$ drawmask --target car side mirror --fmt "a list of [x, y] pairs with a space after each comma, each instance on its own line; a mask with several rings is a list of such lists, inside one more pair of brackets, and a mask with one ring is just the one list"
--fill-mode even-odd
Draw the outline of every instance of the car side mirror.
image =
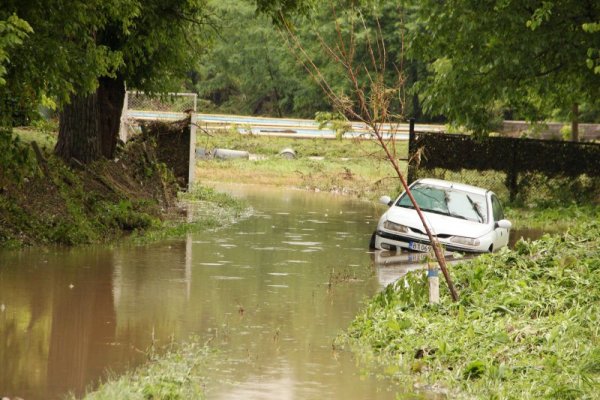
[[393, 204], [391, 199], [390, 196], [385, 195], [380, 197], [379, 202], [388, 206], [390, 206]]
[[495, 227], [498, 228], [507, 229], [511, 229], [512, 225], [512, 224], [509, 220], [503, 219], [501, 220], [500, 220], [495, 223]]

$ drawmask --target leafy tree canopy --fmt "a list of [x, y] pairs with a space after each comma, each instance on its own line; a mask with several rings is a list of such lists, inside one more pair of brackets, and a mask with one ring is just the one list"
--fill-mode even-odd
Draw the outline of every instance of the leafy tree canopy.
[[[27, 92], [56, 98], [60, 104], [68, 102], [71, 94], [92, 92], [98, 86], [98, 78], [120, 75], [137, 88], [153, 90], [163, 90], [172, 84], [175, 77], [181, 80], [202, 48], [201, 43], [207, 38], [199, 28], [209, 23], [204, 0], [7, 0], [0, 7], [0, 21], [4, 20], [0, 30], [8, 23], [12, 36], [8, 36], [9, 44], [23, 44], [10, 53], [10, 66], [4, 73], [12, 84], [11, 91], [14, 96]], [[4, 37], [0, 43], [0, 49], [6, 46]], [[23, 32], [31, 33], [25, 38]]]
[[316, 0], [256, 0], [257, 12], [267, 15], [269, 15], [277, 22], [283, 17], [287, 17], [294, 14], [306, 14], [317, 5]]
[[[326, 2], [317, 7], [309, 7], [310, 3], [304, 3], [303, 11], [285, 20], [287, 25], [279, 24], [273, 26], [266, 15], [256, 13], [252, 4], [244, 0], [231, 0], [226, 3], [215, 0], [209, 2], [220, 23], [220, 32], [207, 56], [200, 62], [200, 67], [193, 76], [193, 87], [206, 102], [205, 109], [231, 113], [279, 115], [289, 115], [312, 118], [319, 111], [330, 110], [331, 106], [321, 88], [302, 64], [310, 59], [318, 66], [322, 77], [335, 92], [347, 95], [353, 91], [339, 63], [335, 61], [325, 46], [336, 52], [336, 46], [348, 46], [353, 40], [355, 64], [372, 67], [372, 62], [368, 47], [369, 40], [376, 47], [375, 39], [379, 34], [386, 39], [386, 67], [392, 80], [397, 68], [402, 68], [402, 44], [397, 34], [402, 25], [401, 8], [393, 2], [377, 5], [353, 5], [344, 0]], [[287, 27], [303, 48], [294, 50], [288, 34]], [[360, 68], [359, 73], [364, 84], [369, 85], [364, 69]]]
[[[98, 79], [103, 77], [124, 79], [130, 87], [155, 92], [178, 89], [187, 73], [192, 70], [219, 28], [205, 0], [4, 0], [0, 6], [0, 100], [13, 106], [1, 108], [6, 112], [14, 112], [17, 106], [35, 108], [43, 97], [55, 99], [59, 106], [68, 103], [72, 95], [91, 93], [98, 87]], [[274, 15], [302, 10], [304, 2], [298, 0], [257, 0], [253, 9]]]
[[191, 90], [196, 91], [204, 101], [200, 106], [207, 112], [216, 110], [220, 112], [279, 116], [288, 115], [314, 116], [314, 112], [326, 106], [321, 93], [285, 46], [279, 31], [272, 23], [271, 16], [256, 12], [256, 6], [245, 0], [232, 0], [225, 2], [217, 0], [210, 0], [209, 4], [219, 22], [219, 34], [205, 56], [200, 61], [198, 67], [191, 77], [192, 83]]
[[8, 51], [12, 48], [21, 45], [24, 39], [32, 30], [29, 24], [25, 21], [19, 18], [15, 14], [8, 16], [7, 20], [0, 20], [0, 85], [4, 85], [6, 82], [3, 76], [7, 73], [6, 66], [10, 61]]
[[491, 127], [489, 123], [499, 105], [518, 110], [520, 115], [531, 120], [537, 120], [549, 114], [554, 109], [570, 110], [574, 103], [587, 104], [596, 109], [599, 105], [600, 71], [598, 67], [598, 50], [600, 46], [600, 32], [597, 28], [600, 17], [600, 3], [593, 0], [486, 0], [482, 1], [464, 0], [443, 1], [433, 0], [410, 1], [417, 16], [416, 20], [410, 27], [410, 51], [413, 58], [429, 63], [429, 76], [416, 85], [426, 109], [443, 113], [453, 122], [467, 127], [477, 132], [487, 132]]
[[6, 79], [13, 96], [18, 97], [26, 93], [33, 95], [45, 94], [57, 98], [59, 102], [67, 100], [70, 94], [76, 91], [91, 91], [95, 88], [97, 77], [112, 74], [123, 61], [122, 54], [112, 51], [106, 46], [96, 42], [96, 34], [111, 20], [119, 20], [124, 30], [131, 26], [136, 12], [131, 0], [92, 0], [88, 1], [76, 0], [6, 0], [0, 7], [0, 20], [15, 16], [26, 22], [31, 29], [26, 38], [22, 38], [22, 45], [14, 49], [10, 55], [10, 64], [6, 73]]

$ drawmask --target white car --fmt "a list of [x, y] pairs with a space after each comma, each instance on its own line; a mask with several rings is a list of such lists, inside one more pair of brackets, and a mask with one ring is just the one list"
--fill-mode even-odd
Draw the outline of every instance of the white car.
[[[497, 196], [489, 190], [464, 184], [435, 179], [420, 179], [411, 184], [410, 189], [425, 218], [432, 233], [447, 250], [462, 252], [492, 252], [508, 245], [511, 222], [505, 219], [501, 204]], [[431, 249], [430, 242], [422, 223], [408, 195], [404, 191], [393, 203], [389, 196], [384, 196], [379, 200], [390, 207], [381, 217], [371, 243], [373, 248], [383, 250], [395, 250], [406, 249], [428, 253]]]

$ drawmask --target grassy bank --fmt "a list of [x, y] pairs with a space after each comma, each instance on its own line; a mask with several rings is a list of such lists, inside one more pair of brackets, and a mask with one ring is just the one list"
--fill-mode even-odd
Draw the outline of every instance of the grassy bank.
[[593, 204], [583, 205], [570, 204], [566, 205], [558, 205], [543, 207], [530, 206], [512, 207], [507, 207], [506, 213], [508, 218], [513, 222], [513, 226], [518, 229], [522, 227], [526, 227], [532, 229], [537, 229], [549, 232], [562, 232], [569, 229], [581, 221], [590, 220], [600, 220], [600, 205]]
[[197, 185], [191, 192], [179, 192], [178, 199], [185, 211], [180, 216], [164, 218], [148, 229], [131, 235], [134, 242], [139, 244], [163, 239], [181, 237], [188, 233], [197, 232], [229, 225], [250, 215], [252, 211], [245, 202], [234, 198], [227, 194], [216, 191], [208, 187]]
[[[380, 148], [374, 141], [362, 140], [298, 139], [244, 135], [229, 131], [217, 131], [208, 136], [202, 136], [198, 141], [198, 146], [208, 149], [222, 148], [247, 151], [257, 157], [251, 160], [198, 160], [197, 165], [197, 177], [200, 181], [245, 182], [281, 186], [295, 187], [310, 190], [335, 192], [373, 200], [384, 194], [396, 193], [399, 189], [399, 182]], [[406, 142], [396, 142], [398, 158], [405, 158], [407, 153]], [[280, 151], [287, 148], [293, 149], [296, 154], [296, 159], [287, 159], [279, 155]], [[402, 168], [406, 166], [405, 162], [401, 162]]]
[[388, 287], [371, 301], [340, 340], [354, 348], [365, 360], [376, 361], [389, 375], [418, 389], [447, 393], [450, 398], [531, 399], [549, 398], [578, 399], [597, 398], [600, 388], [600, 223], [598, 219], [582, 218], [577, 225], [563, 235], [547, 235], [535, 242], [519, 242], [515, 249], [488, 255], [452, 267], [451, 272], [460, 294], [460, 302], [452, 303], [445, 286], [441, 283], [443, 295], [441, 305], [429, 305], [427, 301], [427, 280], [424, 274], [418, 273]]
[[112, 400], [116, 399], [129, 400], [167, 399], [171, 400], [180, 399], [203, 399], [204, 395], [201, 385], [202, 363], [206, 360], [209, 351], [207, 347], [199, 344], [193, 339], [182, 345], [172, 345], [161, 355], [150, 354], [148, 362], [135, 370], [120, 376], [114, 376], [110, 378], [93, 391], [87, 394], [83, 399], [90, 400]]

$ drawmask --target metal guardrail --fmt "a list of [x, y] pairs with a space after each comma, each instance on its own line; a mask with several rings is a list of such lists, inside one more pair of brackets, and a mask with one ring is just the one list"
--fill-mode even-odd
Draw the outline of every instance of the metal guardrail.
[[[319, 129], [319, 124], [313, 120], [303, 119], [294, 119], [259, 117], [215, 114], [193, 114], [193, 120], [200, 129], [235, 129], [242, 134], [248, 134], [268, 136], [279, 136], [303, 138], [336, 138], [336, 132], [327, 128]], [[170, 112], [137, 110], [129, 109], [127, 118], [138, 120], [176, 120], [184, 118], [187, 114], [180, 112]], [[381, 127], [386, 137], [394, 134], [396, 139], [408, 140], [409, 124], [386, 124]], [[370, 138], [369, 128], [364, 124], [356, 122], [351, 123], [352, 130], [343, 135], [347, 138]], [[440, 125], [419, 124], [414, 127], [417, 132], [443, 132], [444, 127]]]

